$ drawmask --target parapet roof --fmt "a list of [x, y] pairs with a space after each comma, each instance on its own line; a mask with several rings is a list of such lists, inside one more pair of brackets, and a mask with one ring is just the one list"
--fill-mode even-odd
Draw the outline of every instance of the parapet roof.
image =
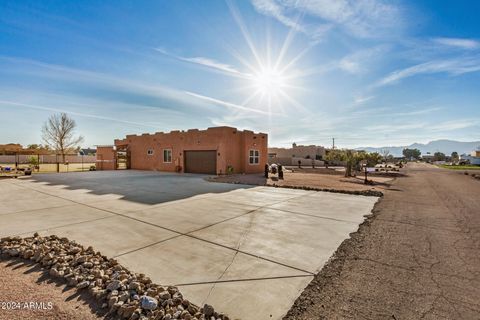
[[[237, 132], [249, 132], [255, 134], [267, 134], [262, 132], [254, 133], [253, 131], [247, 130], [238, 130], [237, 128], [228, 126], [220, 126], [216, 127], [208, 127], [207, 129], [203, 129], [203, 130], [195, 128], [184, 130], [173, 130], [169, 132], [156, 132], [152, 134], [150, 133], [143, 133], [139, 135], [137, 134], [130, 134], [126, 135], [127, 138], [134, 137], [142, 136], [146, 136], [164, 134], [188, 133], [197, 132], [206, 132], [210, 130], [214, 130], [229, 129], [234, 130]], [[120, 139], [115, 139], [118, 140], [122, 140]]]

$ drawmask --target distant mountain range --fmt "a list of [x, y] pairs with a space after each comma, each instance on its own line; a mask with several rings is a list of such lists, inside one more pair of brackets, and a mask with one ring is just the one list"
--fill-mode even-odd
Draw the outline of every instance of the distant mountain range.
[[451, 140], [436, 140], [430, 142], [426, 144], [415, 143], [407, 146], [398, 146], [380, 147], [378, 148], [374, 147], [370, 147], [356, 148], [356, 150], [364, 150], [368, 152], [377, 152], [382, 153], [383, 150], [387, 150], [394, 156], [402, 156], [402, 152], [404, 148], [416, 149], [420, 150], [422, 154], [430, 153], [441, 152], [448, 155], [455, 151], [460, 155], [465, 153], [469, 154], [472, 150], [478, 150], [480, 147], [480, 141], [466, 142], [457, 141]]

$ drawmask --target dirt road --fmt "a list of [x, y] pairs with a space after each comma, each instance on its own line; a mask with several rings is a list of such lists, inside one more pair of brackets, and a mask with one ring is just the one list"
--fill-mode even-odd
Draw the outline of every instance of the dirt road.
[[421, 164], [408, 164], [406, 177], [398, 178], [375, 208], [373, 216], [361, 226], [358, 232], [338, 249], [336, 256], [317, 276], [297, 300], [285, 319], [480, 319], [480, 181], [464, 174]]

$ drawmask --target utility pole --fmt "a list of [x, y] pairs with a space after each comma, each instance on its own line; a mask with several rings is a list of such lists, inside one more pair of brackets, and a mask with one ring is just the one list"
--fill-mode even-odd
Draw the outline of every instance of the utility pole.
[[332, 141], [333, 141], [332, 146], [332, 150], [335, 149], [335, 139], [333, 136]]

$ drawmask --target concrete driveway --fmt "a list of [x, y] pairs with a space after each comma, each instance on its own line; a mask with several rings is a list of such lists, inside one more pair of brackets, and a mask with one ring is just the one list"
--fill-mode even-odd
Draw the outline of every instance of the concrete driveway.
[[288, 310], [298, 296], [349, 233], [356, 231], [365, 214], [369, 214], [378, 198], [278, 188], [208, 183], [199, 175], [177, 175], [139, 171], [98, 172], [40, 175], [30, 179], [6, 180], [0, 181], [0, 236], [15, 235], [30, 235], [35, 232], [69, 237], [85, 245], [90, 245], [110, 257], [114, 257], [135, 272], [145, 273], [158, 283], [168, 285], [177, 285], [188, 299], [197, 304], [209, 303], [222, 312], [226, 312], [234, 319], [280, 319]]
[[[92, 194], [102, 195], [111, 194], [116, 194], [122, 196], [122, 199], [147, 204], [156, 204], [164, 202], [182, 199], [205, 193], [219, 193], [234, 190], [240, 187], [232, 184], [217, 184], [209, 183], [203, 179], [209, 175], [191, 174], [181, 174], [165, 172], [160, 172], [133, 170], [121, 170], [113, 172], [109, 171], [85, 172], [74, 172], [66, 174], [40, 174], [32, 176], [35, 181], [46, 182], [52, 185], [61, 185], [70, 190], [84, 189], [88, 190]], [[241, 186], [246, 189], [250, 186]]]

